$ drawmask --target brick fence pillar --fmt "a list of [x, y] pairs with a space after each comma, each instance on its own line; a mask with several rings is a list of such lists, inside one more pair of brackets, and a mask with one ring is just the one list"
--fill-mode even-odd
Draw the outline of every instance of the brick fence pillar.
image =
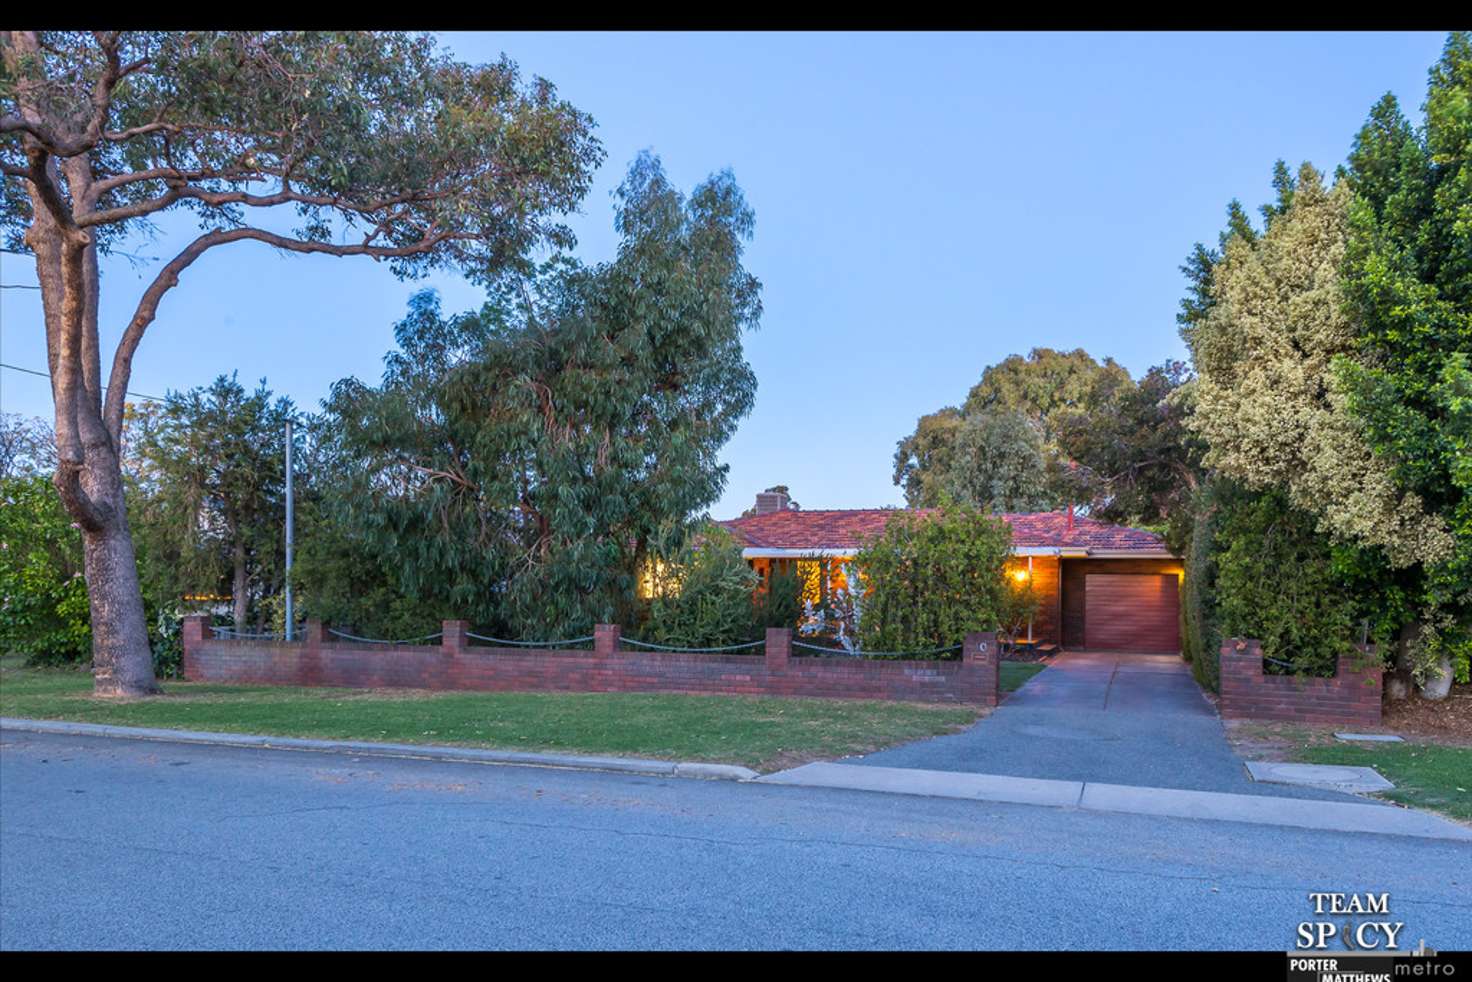
[[765, 644], [765, 667], [770, 672], [784, 672], [788, 667], [790, 657], [792, 634], [792, 629], [788, 628], [768, 627], [766, 631]]
[[962, 660], [964, 669], [979, 674], [979, 698], [984, 705], [995, 706], [999, 700], [999, 673], [1000, 655], [994, 632], [973, 632], [966, 635], [963, 646]]
[[602, 624], [596, 624], [594, 630], [594, 653], [600, 657], [610, 657], [617, 651], [622, 628], [618, 625]]
[[326, 642], [326, 632], [320, 619], [306, 619], [302, 633], [302, 650], [298, 657], [296, 670], [297, 684], [310, 686], [326, 684], [327, 680], [324, 670], [323, 646]]
[[468, 645], [468, 622], [463, 620], [443, 620], [442, 627], [441, 648], [443, 653], [452, 657], [462, 654]]
[[1383, 674], [1384, 668], [1382, 657], [1375, 645], [1357, 645], [1357, 654], [1349, 658], [1340, 657], [1336, 670], [1336, 678], [1343, 680], [1348, 688], [1353, 708], [1348, 710], [1367, 725], [1378, 726], [1382, 721]]
[[1219, 713], [1224, 718], [1249, 718], [1252, 714], [1251, 704], [1255, 693], [1260, 689], [1263, 670], [1261, 643], [1259, 639], [1243, 638], [1224, 638], [1219, 649]]
[[319, 619], [309, 619], [305, 621], [301, 639], [308, 650], [319, 650], [323, 644], [327, 643], [325, 628]]
[[206, 615], [187, 615], [183, 620], [181, 628], [182, 663], [183, 673], [186, 680], [198, 680], [200, 676], [198, 671], [197, 652], [198, 646], [213, 636], [213, 631]]
[[463, 673], [468, 667], [465, 661], [458, 657], [464, 654], [469, 644], [467, 620], [442, 620], [441, 643], [440, 647], [441, 657], [431, 669], [427, 669], [426, 682], [431, 688], [454, 689], [460, 688], [463, 680]]

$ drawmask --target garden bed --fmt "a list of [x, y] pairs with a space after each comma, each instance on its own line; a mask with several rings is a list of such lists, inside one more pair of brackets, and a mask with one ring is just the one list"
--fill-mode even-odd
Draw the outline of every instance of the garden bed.
[[1383, 725], [1386, 729], [1406, 736], [1413, 735], [1432, 738], [1437, 742], [1454, 744], [1472, 747], [1472, 684], [1454, 685], [1448, 698], [1440, 701], [1426, 700], [1416, 693], [1403, 700], [1388, 701], [1384, 704]]

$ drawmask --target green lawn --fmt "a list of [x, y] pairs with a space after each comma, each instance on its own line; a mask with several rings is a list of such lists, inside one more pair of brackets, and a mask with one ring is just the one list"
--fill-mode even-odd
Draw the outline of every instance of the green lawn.
[[1003, 661], [1000, 665], [999, 678], [999, 687], [1002, 693], [1009, 693], [1021, 687], [1024, 683], [1047, 667], [1045, 664], [1036, 663]]
[[1336, 743], [1304, 745], [1296, 753], [1297, 758], [1307, 763], [1371, 766], [1396, 785], [1395, 790], [1383, 793], [1382, 797], [1414, 807], [1438, 811], [1463, 821], [1472, 821], [1472, 748], [1410, 743], [1369, 745]]
[[[957, 730], [977, 719], [978, 711], [965, 707], [869, 701], [643, 694], [561, 693], [436, 693], [413, 690], [314, 689], [169, 682], [164, 696], [121, 702], [92, 699], [90, 676], [76, 672], [0, 666], [0, 715], [269, 735], [440, 744], [726, 762], [767, 770], [810, 760], [859, 753]], [[1003, 665], [1003, 682], [1017, 676]]]

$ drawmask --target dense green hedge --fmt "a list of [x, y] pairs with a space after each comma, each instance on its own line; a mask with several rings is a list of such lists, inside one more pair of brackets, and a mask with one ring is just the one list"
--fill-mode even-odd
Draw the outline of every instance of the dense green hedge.
[[1339, 658], [1353, 653], [1364, 598], [1354, 578], [1348, 575], [1330, 538], [1321, 532], [1314, 517], [1290, 505], [1280, 490], [1252, 491], [1217, 478], [1203, 486], [1193, 501], [1193, 524], [1184, 546], [1185, 573], [1181, 602], [1182, 650], [1200, 684], [1213, 690], [1219, 689], [1218, 651], [1222, 637], [1251, 637], [1261, 640], [1269, 672], [1333, 676]]
[[1221, 635], [1216, 613], [1216, 569], [1214, 560], [1216, 513], [1213, 489], [1207, 484], [1193, 498], [1193, 519], [1183, 551], [1184, 567], [1180, 609], [1182, 650], [1198, 683], [1211, 691], [1220, 691], [1219, 653]]
[[[0, 653], [22, 653], [30, 664], [85, 664], [91, 660], [92, 648], [90, 609], [83, 569], [83, 550], [80, 531], [67, 516], [49, 476], [34, 474], [0, 479]], [[157, 596], [144, 595], [155, 673], [161, 677], [177, 677], [182, 669], [182, 651], [179, 634], [180, 614], [177, 602], [161, 602]], [[147, 558], [140, 542], [140, 562]]]

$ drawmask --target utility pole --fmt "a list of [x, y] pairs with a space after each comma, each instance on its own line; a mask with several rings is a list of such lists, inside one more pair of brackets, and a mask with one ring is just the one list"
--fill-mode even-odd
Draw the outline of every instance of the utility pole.
[[286, 521], [285, 536], [285, 640], [290, 641], [294, 640], [294, 613], [291, 575], [292, 571], [294, 538], [293, 534], [294, 514], [293, 475], [293, 423], [289, 419], [286, 423], [285, 473]]

